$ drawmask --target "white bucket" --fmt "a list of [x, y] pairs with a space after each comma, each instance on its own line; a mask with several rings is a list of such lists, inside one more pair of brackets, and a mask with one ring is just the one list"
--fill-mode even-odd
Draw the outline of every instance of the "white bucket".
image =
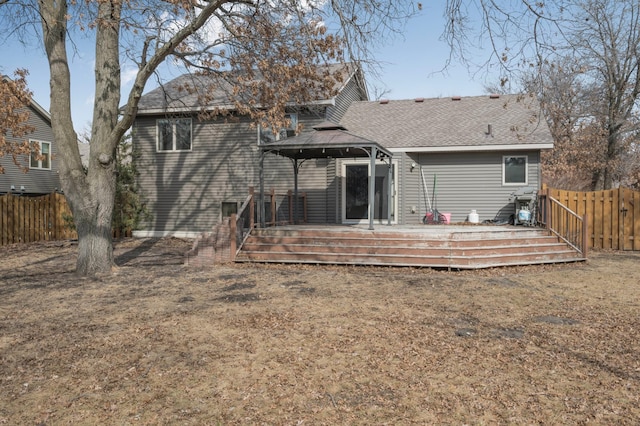
[[479, 216], [476, 210], [471, 210], [471, 211], [468, 216], [468, 222], [473, 223], [479, 223]]

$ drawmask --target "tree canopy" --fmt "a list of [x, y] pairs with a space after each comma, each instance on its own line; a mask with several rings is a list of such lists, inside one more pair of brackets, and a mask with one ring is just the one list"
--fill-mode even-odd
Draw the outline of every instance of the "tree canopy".
[[[6, 76], [0, 76], [0, 158], [6, 155], [11, 155], [14, 163], [18, 166], [24, 167], [20, 162], [20, 157], [30, 153], [31, 149], [27, 141], [22, 139], [26, 135], [34, 130], [28, 123], [29, 115], [29, 111], [27, 107], [31, 101], [31, 93], [27, 87], [26, 77], [28, 73], [25, 69], [15, 70], [15, 75], [13, 79]], [[0, 163], [0, 173], [4, 173], [4, 168]]]
[[[526, 81], [525, 89], [538, 93], [545, 105], [557, 145], [556, 152], [549, 156], [554, 173], [560, 170], [557, 166], [562, 163], [566, 171], [579, 169], [591, 189], [602, 189], [629, 182], [629, 178], [636, 173], [629, 158], [637, 158], [638, 104], [640, 93], [640, 6], [636, 0], [560, 0], [552, 2], [532, 2], [525, 0], [505, 3], [497, 0], [447, 0], [448, 24], [443, 35], [456, 55], [464, 61], [468, 58], [468, 46], [477, 46], [476, 41], [490, 45], [490, 53], [484, 66], [499, 64], [503, 74], [501, 83], [506, 86], [522, 81]], [[581, 150], [588, 150], [588, 158], [578, 155]], [[575, 152], [563, 154], [567, 148]]]
[[[421, 6], [409, 0], [380, 1], [358, 0], [307, 1], [273, 0], [60, 0], [2, 0], [0, 4], [0, 21], [8, 36], [24, 42], [36, 40], [45, 48], [50, 70], [52, 128], [60, 162], [59, 173], [62, 187], [72, 210], [79, 237], [77, 271], [81, 274], [109, 273], [114, 265], [111, 238], [111, 226], [115, 193], [116, 147], [135, 119], [139, 100], [148, 81], [154, 77], [162, 83], [161, 66], [182, 66], [184, 71], [215, 76], [213, 86], [227, 84], [235, 97], [237, 112], [252, 116], [255, 121], [277, 126], [284, 116], [284, 107], [291, 99], [302, 102], [333, 86], [336, 76], [318, 72], [318, 66], [328, 61], [374, 62], [370, 47], [396, 32], [400, 32], [404, 23]], [[86, 172], [81, 163], [70, 105], [72, 78], [86, 78], [70, 74], [69, 61], [78, 45], [73, 41], [89, 37], [95, 45], [95, 96], [91, 129], [89, 164]], [[123, 101], [121, 66], [125, 62], [134, 63], [137, 71], [132, 87]], [[205, 92], [200, 94], [204, 104], [209, 94]]]

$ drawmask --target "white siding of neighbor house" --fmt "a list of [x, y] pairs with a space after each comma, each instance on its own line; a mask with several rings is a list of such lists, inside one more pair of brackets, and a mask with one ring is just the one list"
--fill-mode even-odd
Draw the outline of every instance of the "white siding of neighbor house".
[[[49, 121], [34, 109], [30, 106], [30, 112], [28, 124], [36, 130], [18, 140], [35, 140], [50, 143], [51, 153], [51, 169], [31, 169], [26, 173], [19, 167], [14, 164], [11, 154], [0, 158], [0, 163], [5, 168], [5, 173], [0, 175], [0, 194], [10, 192], [17, 194], [35, 195], [51, 193], [60, 188], [58, 170], [57, 147], [53, 139], [53, 133]], [[19, 157], [20, 163], [25, 166], [29, 166], [29, 155]], [[16, 189], [16, 191], [11, 191], [12, 184]], [[21, 187], [24, 187], [25, 191], [20, 191]], [[16, 139], [9, 138], [9, 140], [16, 141]]]
[[[405, 224], [419, 224], [425, 212], [425, 203], [426, 197], [421, 180], [420, 165], [423, 171], [431, 202], [442, 213], [447, 212], [452, 214], [451, 222], [464, 222], [472, 209], [476, 210], [479, 215], [480, 221], [497, 218], [505, 220], [513, 213], [513, 204], [509, 204], [509, 198], [512, 193], [524, 185], [502, 185], [502, 167], [503, 155], [528, 155], [528, 186], [540, 187], [540, 156], [538, 151], [519, 152], [521, 151], [508, 152], [440, 153], [403, 154], [401, 186], [399, 190], [401, 199], [401, 221]], [[436, 178], [436, 196], [433, 200], [433, 190], [434, 174]], [[416, 162], [417, 167], [411, 170], [411, 162]], [[411, 213], [411, 207], [417, 207], [417, 213]]]

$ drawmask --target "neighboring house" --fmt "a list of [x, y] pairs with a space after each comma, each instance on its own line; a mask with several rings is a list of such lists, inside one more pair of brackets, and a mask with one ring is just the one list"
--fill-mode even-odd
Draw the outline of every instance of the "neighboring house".
[[17, 195], [26, 195], [30, 196], [48, 194], [61, 189], [58, 173], [58, 161], [56, 157], [57, 148], [54, 141], [51, 125], [51, 115], [37, 103], [32, 100], [28, 106], [29, 114], [28, 124], [35, 129], [32, 133], [18, 139], [8, 136], [7, 140], [18, 142], [26, 140], [32, 143], [39, 144], [41, 153], [45, 159], [38, 159], [35, 155], [29, 156], [19, 156], [20, 163], [28, 168], [27, 172], [15, 165], [11, 155], [0, 156], [0, 161], [6, 172], [0, 175], [0, 194], [11, 193]]
[[[300, 135], [284, 131], [277, 137], [251, 126], [248, 118], [240, 117], [199, 121], [196, 114], [200, 109], [192, 93], [183, 89], [185, 82], [193, 82], [194, 76], [183, 76], [143, 96], [133, 128], [133, 144], [138, 155], [139, 186], [152, 217], [135, 236], [193, 236], [211, 229], [226, 213], [234, 211], [246, 197], [250, 186], [258, 189], [260, 184], [260, 155], [265, 152], [263, 172], [265, 189], [294, 190], [294, 163], [299, 168], [298, 187], [307, 197], [309, 223], [347, 224], [368, 223], [368, 199], [375, 199], [374, 218], [377, 223], [420, 224], [429, 200], [442, 212], [450, 212], [452, 222], [465, 221], [472, 208], [479, 213], [481, 219], [506, 218], [514, 211], [508, 199], [511, 193], [524, 186], [538, 187], [540, 182], [540, 152], [553, 146], [549, 130], [533, 97], [491, 96], [445, 99], [421, 99], [402, 101], [368, 101], [361, 71], [346, 66], [347, 77], [334, 99], [318, 99], [311, 105], [298, 106], [290, 111], [292, 121], [296, 120], [305, 127]], [[375, 163], [375, 195], [369, 196], [369, 168]], [[213, 103], [218, 107], [230, 104], [222, 97]], [[376, 151], [378, 162], [366, 157]], [[434, 198], [433, 188], [435, 177], [437, 181]], [[393, 168], [388, 167], [390, 154]]]

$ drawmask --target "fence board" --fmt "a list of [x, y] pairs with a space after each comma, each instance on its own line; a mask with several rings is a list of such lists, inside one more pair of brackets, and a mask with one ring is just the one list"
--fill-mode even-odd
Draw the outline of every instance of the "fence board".
[[73, 239], [77, 238], [76, 230], [69, 229], [63, 218], [63, 214], [71, 214], [65, 198], [62, 194], [56, 193], [38, 197], [27, 197], [8, 194], [0, 196], [0, 245], [4, 245], [23, 242], [46, 241], [61, 239]]
[[8, 238], [8, 222], [7, 205], [7, 201], [5, 197], [0, 197], [0, 245], [4, 245], [7, 244]]
[[621, 188], [603, 191], [577, 192], [548, 188], [549, 194], [565, 206], [581, 216], [586, 214], [588, 218], [588, 235], [589, 247], [593, 248], [623, 250], [640, 250], [640, 193], [627, 188]]
[[609, 228], [608, 232], [610, 243], [610, 248], [618, 247], [620, 242], [619, 233], [619, 214], [614, 214], [619, 208], [619, 191], [611, 191], [609, 194], [609, 209], [611, 213], [608, 215], [607, 220]]
[[[57, 193], [47, 195], [36, 197], [17, 196], [10, 194], [0, 196], [0, 246], [10, 244], [24, 242], [47, 241], [78, 238], [76, 230], [69, 227], [65, 217], [73, 217], [64, 195]], [[118, 237], [122, 236], [131, 237], [131, 229], [118, 232]]]
[[633, 250], [640, 250], [640, 192], [633, 192], [633, 203], [631, 203], [631, 215], [633, 222], [633, 233], [629, 236], [633, 241]]

